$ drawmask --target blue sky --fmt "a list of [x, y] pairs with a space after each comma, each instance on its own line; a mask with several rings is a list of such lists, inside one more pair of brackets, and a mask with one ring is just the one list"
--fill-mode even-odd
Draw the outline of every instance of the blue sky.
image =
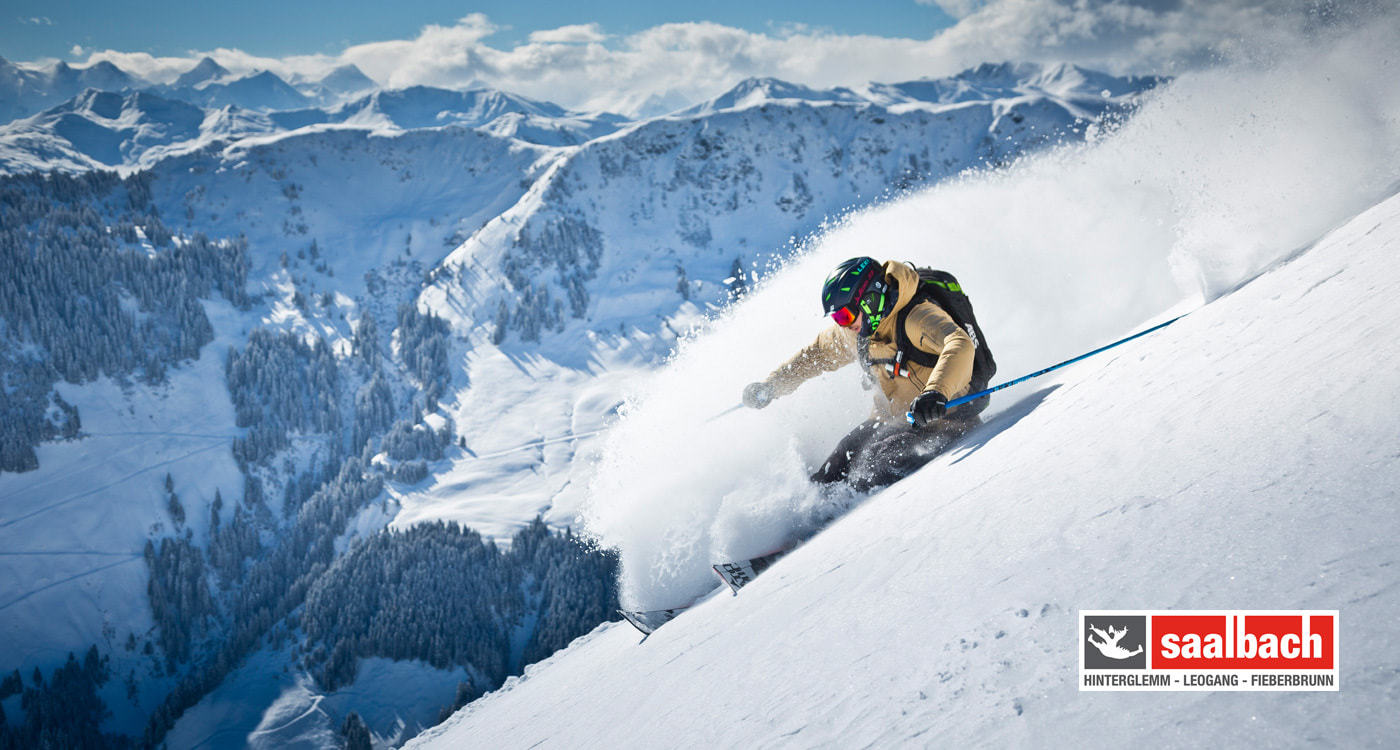
[[668, 22], [707, 21], [755, 32], [772, 33], [800, 24], [831, 32], [926, 39], [954, 21], [936, 5], [907, 0], [762, 0], [710, 0], [706, 3], [633, 0], [581, 3], [576, 0], [491, 0], [466, 4], [444, 0], [408, 0], [394, 3], [353, 0], [244, 0], [214, 3], [185, 0], [142, 0], [118, 2], [95, 0], [7, 0], [0, 24], [0, 55], [12, 60], [74, 59], [73, 46], [175, 56], [194, 50], [237, 48], [254, 55], [274, 57], [314, 53], [333, 54], [353, 45], [382, 40], [412, 38], [426, 24], [450, 25], [470, 13], [483, 13], [501, 29], [487, 40], [493, 45], [510, 47], [525, 41], [531, 32], [569, 25], [595, 23], [608, 35], [626, 35]]

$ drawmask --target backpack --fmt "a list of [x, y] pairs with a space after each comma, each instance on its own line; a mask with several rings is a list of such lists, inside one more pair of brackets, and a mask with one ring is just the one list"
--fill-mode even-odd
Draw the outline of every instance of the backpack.
[[954, 276], [948, 272], [915, 266], [920, 279], [919, 288], [912, 299], [901, 311], [896, 320], [896, 337], [897, 359], [911, 361], [926, 367], [934, 367], [939, 359], [937, 355], [917, 349], [908, 339], [905, 329], [907, 317], [912, 309], [921, 301], [931, 301], [948, 314], [970, 337], [974, 345], [974, 363], [970, 389], [974, 391], [983, 389], [995, 374], [997, 367], [986, 337], [976, 319], [970, 300]]

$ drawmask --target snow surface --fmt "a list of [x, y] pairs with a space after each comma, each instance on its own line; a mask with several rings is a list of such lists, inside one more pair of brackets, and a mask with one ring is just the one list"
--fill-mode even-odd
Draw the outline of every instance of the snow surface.
[[214, 750], [218, 748], [253, 748], [261, 750], [340, 748], [340, 728], [351, 710], [359, 714], [369, 727], [390, 727], [375, 738], [387, 746], [396, 746], [437, 721], [439, 710], [452, 705], [458, 684], [469, 680], [467, 670], [438, 670], [422, 662], [376, 658], [362, 660], [354, 683], [329, 693], [322, 692], [307, 675], [288, 668], [294, 658], [284, 649], [268, 649], [253, 655], [202, 701], [184, 715], [165, 740], [171, 748]]
[[[1400, 588], [1396, 584], [1400, 450], [1400, 353], [1389, 334], [1400, 322], [1400, 198], [1392, 198], [1355, 218], [1305, 253], [1155, 334], [1021, 394], [958, 446], [912, 477], [873, 496], [734, 596], [713, 597], [642, 641], [628, 624], [608, 624], [411, 742], [408, 747], [792, 746], [1005, 745], [1067, 746], [1090, 738], [1117, 743], [1147, 741], [1160, 746], [1334, 744], [1381, 747], [1400, 737]], [[1343, 689], [1336, 693], [1078, 693], [1077, 610], [1101, 608], [1340, 609]]]
[[[84, 385], [58, 384], [60, 395], [79, 408], [83, 428], [78, 440], [50, 442], [37, 448], [41, 468], [26, 473], [0, 473], [0, 639], [8, 665], [60, 665], [67, 653], [95, 643], [111, 660], [113, 678], [102, 691], [117, 731], [138, 734], [168, 685], [166, 679], [144, 679], [138, 701], [127, 700], [124, 679], [133, 668], [144, 678], [150, 659], [126, 648], [129, 635], [140, 645], [157, 638], [147, 592], [149, 570], [141, 552], [147, 540], [191, 534], [195, 544], [206, 547], [215, 492], [222, 494], [225, 521], [241, 500], [244, 480], [229, 450], [230, 438], [241, 435], [224, 381], [222, 352], [248, 335], [239, 313], [223, 300], [204, 303], [217, 337], [202, 349], [200, 359], [169, 369], [167, 384], [155, 387], [105, 378]], [[168, 472], [185, 512], [184, 524], [176, 525], [168, 512], [163, 483]]]

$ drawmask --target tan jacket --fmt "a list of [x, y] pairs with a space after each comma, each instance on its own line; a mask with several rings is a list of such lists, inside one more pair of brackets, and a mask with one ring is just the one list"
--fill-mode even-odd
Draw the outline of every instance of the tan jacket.
[[[906, 360], [898, 376], [884, 364], [870, 366], [870, 374], [879, 386], [884, 398], [877, 398], [873, 418], [885, 421], [902, 420], [915, 398], [923, 391], [937, 391], [950, 400], [968, 394], [974, 361], [974, 346], [970, 336], [937, 305], [926, 301], [914, 306], [905, 322], [906, 335], [911, 344], [923, 351], [939, 355], [938, 364], [930, 368]], [[854, 330], [833, 325], [820, 333], [815, 340], [770, 374], [766, 380], [780, 397], [790, 393], [807, 380], [824, 372], [833, 371], [858, 360], [857, 335]], [[894, 308], [882, 321], [871, 337], [868, 350], [871, 361], [895, 357], [895, 325], [900, 313], [912, 300], [919, 283], [917, 272], [905, 262], [889, 261], [884, 264], [885, 278], [898, 284], [898, 296]]]

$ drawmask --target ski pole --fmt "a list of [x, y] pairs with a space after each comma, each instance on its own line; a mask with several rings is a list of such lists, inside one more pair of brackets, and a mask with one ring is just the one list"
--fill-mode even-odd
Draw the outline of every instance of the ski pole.
[[704, 424], [707, 424], [716, 420], [745, 406], [741, 403], [726, 409], [705, 420]]
[[573, 434], [561, 437], [541, 439], [511, 448], [506, 449], [486, 454], [472, 456], [478, 460], [499, 457], [524, 450], [547, 446], [593, 436], [605, 432], [607, 428], [597, 430]]
[[[947, 402], [946, 408], [950, 409], [988, 395], [995, 392], [1021, 383], [1075, 363], [1161, 329], [1185, 317], [1185, 313], [1167, 321], [1081, 355], [1021, 377], [981, 391], [954, 399]], [[909, 412], [905, 415], [910, 424], [914, 423], [913, 413]]]

